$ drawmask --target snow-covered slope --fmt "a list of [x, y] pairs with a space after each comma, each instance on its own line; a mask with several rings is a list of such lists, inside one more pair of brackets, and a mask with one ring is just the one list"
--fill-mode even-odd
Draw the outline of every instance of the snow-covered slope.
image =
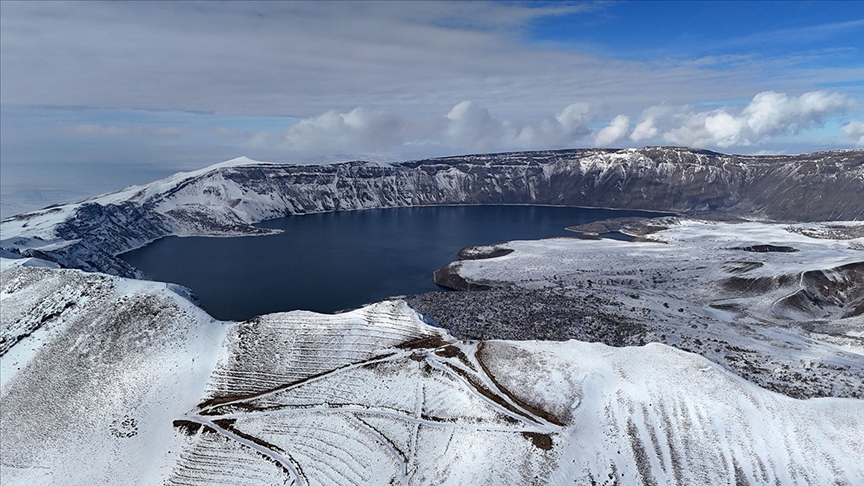
[[766, 390], [733, 375], [706, 359], [658, 344], [624, 349], [580, 342], [458, 342], [442, 329], [428, 326], [404, 301], [388, 301], [332, 317], [299, 311], [266, 316], [244, 323], [217, 323], [165, 285], [70, 270], [32, 267], [6, 261], [2, 277], [2, 335], [27, 327], [30, 332], [0, 357], [3, 381], [0, 390], [0, 472], [4, 484], [674, 484], [860, 484], [863, 480], [864, 401], [838, 398], [796, 400]]
[[794, 221], [857, 220], [864, 217], [864, 150], [833, 151], [796, 156], [736, 156], [674, 148], [647, 148], [639, 150], [573, 150], [464, 156], [391, 164], [356, 162], [327, 165], [284, 165], [261, 163], [242, 157], [193, 172], [183, 173], [143, 186], [136, 186], [81, 202], [12, 217], [0, 222], [0, 245], [5, 251], [54, 261], [64, 266], [127, 276], [142, 276], [113, 256], [167, 235], [236, 236], [269, 233], [250, 224], [263, 220], [293, 214], [324, 211], [445, 204], [544, 204], [654, 210], [683, 213], [722, 211], [754, 217]]
[[0, 343], [0, 438], [0, 482], [5, 485], [67, 484], [159, 484], [177, 460], [183, 442], [171, 425], [173, 418], [195, 404], [203, 393], [226, 330], [223, 324], [215, 321], [167, 284], [137, 281], [78, 271], [25, 266], [4, 259], [0, 295]]
[[493, 288], [487, 292], [439, 293], [409, 298], [410, 304], [459, 336], [477, 339], [578, 339], [622, 346], [659, 342], [701, 355], [756, 384], [795, 397], [836, 396], [864, 398], [864, 228], [860, 223], [812, 223], [808, 224], [726, 223], [666, 218], [650, 222], [669, 226], [636, 242], [566, 238], [508, 242], [462, 251], [471, 258], [452, 263], [436, 272], [437, 282], [462, 289]]
[[[640, 150], [584, 150], [467, 156], [387, 165], [358, 162], [321, 166], [274, 165], [243, 158], [77, 203], [17, 216], [0, 222], [0, 484], [68, 484], [864, 484], [864, 274], [864, 151], [839, 151], [799, 156], [741, 157], [685, 149], [649, 148]], [[721, 223], [682, 218], [604, 223], [641, 236], [635, 243], [570, 238], [508, 243], [462, 251], [464, 259], [437, 274], [458, 288], [492, 288], [484, 292], [449, 292], [384, 302], [334, 316], [295, 311], [241, 322], [217, 322], [196, 306], [188, 288], [120, 277], [141, 275], [115, 256], [166, 235], [240, 236], [267, 233], [251, 224], [272, 217], [307, 212], [450, 203], [561, 204], [626, 208], [797, 221], [836, 220], [808, 224]], [[558, 339], [564, 342], [508, 341], [500, 337]], [[430, 317], [451, 330], [430, 326]]]

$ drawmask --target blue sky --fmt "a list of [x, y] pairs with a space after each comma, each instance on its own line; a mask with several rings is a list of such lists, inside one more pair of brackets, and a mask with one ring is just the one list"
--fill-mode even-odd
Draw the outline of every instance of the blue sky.
[[862, 62], [861, 39], [864, 22], [864, 8], [859, 1], [840, 2], [774, 1], [761, 2], [679, 1], [667, 2], [637, 1], [633, 2], [611, 2], [591, 12], [540, 18], [531, 23], [528, 38], [534, 42], [558, 44], [562, 49], [578, 49], [599, 55], [646, 61], [661, 59], [685, 60], [709, 56], [739, 56], [768, 59], [801, 56], [800, 62], [812, 67], [841, 66]]
[[316, 163], [358, 158], [392, 160], [478, 152], [574, 147], [638, 147], [648, 145], [684, 145], [734, 153], [793, 153], [864, 146], [864, 2], [258, 2], [2, 2], [0, 6], [0, 193], [3, 213], [97, 194], [242, 155], [277, 162]]

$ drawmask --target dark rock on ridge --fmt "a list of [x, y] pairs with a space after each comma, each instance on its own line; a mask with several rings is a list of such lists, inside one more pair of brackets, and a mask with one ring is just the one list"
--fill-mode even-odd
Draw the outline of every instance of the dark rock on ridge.
[[612, 346], [628, 346], [645, 344], [645, 324], [613, 310], [618, 304], [594, 295], [576, 295], [555, 289], [532, 290], [517, 288], [496, 288], [481, 292], [436, 292], [407, 297], [407, 301], [411, 307], [425, 315], [460, 339], [477, 340], [501, 339], [506, 340], [561, 340], [576, 339], [589, 342], [600, 342]]
[[457, 254], [457, 258], [461, 260], [475, 260], [495, 258], [509, 254], [514, 251], [511, 249], [502, 247], [488, 246], [479, 247], [475, 246], [469, 246], [461, 249]]
[[669, 228], [666, 224], [673, 218], [623, 217], [625, 218], [612, 218], [595, 222], [567, 227], [567, 230], [586, 235], [597, 235], [614, 232], [621, 232], [629, 235], [638, 236], [643, 236]]
[[782, 253], [787, 253], [796, 252], [799, 250], [790, 246], [767, 244], [760, 244], [758, 245], [754, 245], [741, 247], [729, 248], [732, 250], [737, 250], [750, 252], [767, 253], [775, 252]]

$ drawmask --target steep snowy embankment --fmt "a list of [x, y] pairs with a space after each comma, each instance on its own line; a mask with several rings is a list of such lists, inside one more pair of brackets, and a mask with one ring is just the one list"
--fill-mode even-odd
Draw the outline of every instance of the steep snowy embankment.
[[183, 442], [171, 425], [173, 418], [198, 402], [215, 362], [226, 329], [181, 295], [182, 290], [164, 283], [143, 282], [78, 271], [24, 266], [18, 261], [2, 260], [2, 288], [0, 292], [0, 404], [0, 476], [4, 485], [61, 484], [159, 484], [174, 465]]

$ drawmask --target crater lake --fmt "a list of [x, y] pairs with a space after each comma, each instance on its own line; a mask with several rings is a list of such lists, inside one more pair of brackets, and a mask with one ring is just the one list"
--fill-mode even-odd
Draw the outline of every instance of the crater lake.
[[[465, 246], [498, 243], [502, 241], [576, 235], [565, 227], [611, 218], [638, 216], [657, 217], [665, 214], [640, 211], [566, 207], [481, 205], [395, 208], [297, 215], [260, 222], [257, 227], [283, 230], [281, 234], [230, 238], [194, 237], [167, 237], [119, 256], [157, 281], [177, 283], [190, 288], [213, 317], [223, 320], [244, 320], [262, 314], [300, 309], [329, 313], [350, 309], [398, 295], [410, 295], [445, 289], [432, 282], [433, 271], [456, 259], [456, 253]], [[620, 239], [631, 238], [618, 232], [602, 236]]]

